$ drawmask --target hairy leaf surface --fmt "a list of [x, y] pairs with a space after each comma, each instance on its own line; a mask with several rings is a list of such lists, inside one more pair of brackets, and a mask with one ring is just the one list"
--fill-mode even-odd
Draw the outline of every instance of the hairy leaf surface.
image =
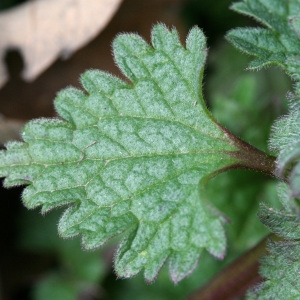
[[234, 44], [239, 49], [249, 54], [253, 55], [257, 58], [249, 64], [249, 69], [258, 69], [267, 65], [279, 65], [287, 71], [287, 59], [298, 55], [300, 50], [299, 29], [300, 3], [299, 0], [281, 1], [283, 0], [246, 0], [232, 4], [231, 8], [235, 11], [246, 15], [252, 17], [268, 28], [240, 28], [231, 30], [227, 35], [228, 40]]
[[300, 61], [299, 57], [300, 49], [299, 21], [300, 17], [300, 0], [282, 1], [278, 0], [274, 1], [266, 0], [245, 0], [233, 4], [232, 9], [238, 12], [252, 17], [266, 26], [268, 28], [243, 28], [232, 30], [228, 33], [227, 38], [238, 48], [247, 53], [258, 57], [250, 64], [249, 68], [256, 69], [268, 65], [280, 65], [284, 70], [295, 82], [295, 89], [294, 93], [290, 95], [289, 113], [275, 123], [270, 142], [270, 149], [278, 153], [277, 166], [277, 175], [282, 178], [288, 177], [291, 187], [291, 197], [300, 197], [300, 120], [299, 116], [300, 112]]
[[300, 210], [299, 201], [296, 199], [290, 199], [290, 190], [288, 186], [282, 183], [278, 185], [278, 190], [279, 198], [282, 205], [281, 210], [268, 207], [266, 204], [262, 204], [258, 215], [263, 224], [267, 226], [273, 233], [286, 239], [296, 240], [300, 240]]
[[147, 281], [153, 281], [166, 260], [173, 282], [178, 282], [195, 268], [203, 248], [221, 259], [224, 255], [226, 246], [221, 217], [208, 204], [203, 194], [203, 184], [221, 170], [237, 162], [230, 153], [237, 150], [236, 146], [214, 120], [204, 104], [201, 89], [201, 83], [206, 54], [206, 43], [202, 32], [196, 27], [191, 30], [187, 38], [185, 49], [181, 44], [176, 30], [170, 31], [160, 24], [152, 30], [152, 47], [136, 34], [121, 34], [114, 40], [113, 49], [116, 63], [132, 84], [127, 83], [104, 72], [91, 70], [82, 75], [81, 82], [87, 93], [73, 88], [66, 89], [59, 93], [55, 101], [55, 107], [62, 119], [48, 119], [34, 120], [26, 125], [23, 132], [24, 143], [10, 142], [7, 146], [7, 151], [0, 152], [0, 177], [6, 177], [5, 186], [23, 184], [29, 185], [23, 192], [23, 203], [29, 208], [41, 206], [43, 212], [64, 205], [69, 205], [59, 223], [60, 236], [67, 237], [81, 234], [84, 247], [90, 249], [100, 246], [113, 236], [123, 233], [123, 240], [117, 252], [115, 263], [117, 274], [122, 277], [130, 277], [143, 270]]
[[285, 116], [281, 118], [277, 121], [273, 127], [272, 135], [270, 141], [270, 145], [271, 149], [279, 153], [277, 160], [277, 175], [283, 177], [287, 177], [291, 187], [291, 191], [290, 196], [300, 198], [300, 100], [299, 96], [293, 96], [294, 99], [290, 100], [289, 108], [289, 113]]
[[280, 189], [280, 199], [283, 205], [281, 211], [262, 204], [259, 214], [261, 221], [274, 233], [282, 238], [283, 242], [273, 242], [269, 244], [269, 254], [263, 259], [260, 271], [264, 279], [263, 283], [249, 294], [249, 299], [299, 299], [300, 295], [299, 275], [300, 267], [299, 255], [300, 251], [299, 240], [300, 236], [299, 199], [294, 199], [300, 197], [300, 107], [300, 62], [299, 58], [300, 48], [299, 30], [300, 0], [283, 1], [277, 0], [245, 0], [232, 5], [233, 10], [252, 17], [264, 24], [268, 28], [256, 28], [236, 29], [229, 32], [227, 37], [236, 47], [249, 54], [256, 56], [255, 60], [250, 64], [249, 69], [257, 69], [269, 65], [280, 65], [296, 84], [294, 93], [289, 95], [289, 111], [287, 115], [279, 119], [274, 125], [270, 142], [270, 148], [278, 153], [277, 164], [277, 176], [289, 182], [289, 186]]
[[282, 183], [278, 189], [282, 206], [282, 210], [276, 210], [263, 205], [259, 212], [259, 216], [262, 222], [273, 232], [283, 240], [279, 241], [269, 241], [268, 246], [268, 255], [262, 258], [261, 263], [260, 274], [264, 277], [264, 281], [250, 292], [248, 299], [272, 299], [275, 295], [277, 299], [299, 299], [300, 295], [300, 283], [299, 279], [300, 265], [300, 221], [300, 203], [296, 198], [291, 201], [289, 187]]
[[289, 96], [289, 113], [276, 121], [273, 127], [272, 134], [270, 141], [270, 148], [279, 153], [277, 160], [277, 174], [282, 177], [286, 176], [291, 186], [291, 197], [296, 197], [300, 198], [300, 62], [299, 57], [293, 57], [288, 60], [288, 71], [296, 83], [294, 93]]
[[269, 255], [264, 257], [262, 260], [261, 275], [264, 276], [265, 280], [261, 285], [249, 292], [247, 299], [259, 300], [280, 299], [278, 300], [291, 299], [299, 299], [300, 291], [300, 283], [299, 279], [300, 265], [300, 245], [298, 241], [288, 241], [284, 242], [269, 242]]

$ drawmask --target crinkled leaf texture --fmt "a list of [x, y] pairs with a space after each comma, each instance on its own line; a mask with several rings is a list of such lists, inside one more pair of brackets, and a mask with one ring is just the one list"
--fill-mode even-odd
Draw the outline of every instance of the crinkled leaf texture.
[[296, 82], [294, 93], [290, 93], [289, 106], [289, 110], [288, 114], [276, 121], [273, 127], [270, 142], [270, 147], [273, 151], [277, 151], [279, 154], [277, 160], [277, 174], [281, 177], [287, 177], [291, 188], [290, 196], [300, 198], [300, 61], [299, 57], [293, 57], [287, 60], [288, 64], [287, 66], [288, 72]]
[[263, 224], [267, 226], [273, 233], [286, 239], [295, 240], [300, 240], [300, 202], [296, 199], [290, 199], [290, 188], [285, 183], [280, 183], [278, 186], [278, 192], [280, 201], [282, 205], [282, 209], [278, 210], [279, 209], [270, 208], [265, 204], [261, 204], [260, 210], [258, 215]]
[[269, 241], [268, 246], [268, 255], [262, 258], [260, 272], [264, 279], [262, 283], [249, 292], [248, 299], [300, 299], [300, 282], [299, 278], [300, 268], [300, 204], [296, 198], [291, 201], [289, 187], [282, 182], [279, 186], [279, 197], [283, 206], [281, 210], [275, 210], [264, 205], [260, 208], [259, 216], [262, 222], [274, 233], [283, 239], [280, 241]]
[[300, 0], [246, 0], [232, 4], [231, 8], [235, 11], [248, 16], [252, 17], [268, 28], [240, 28], [229, 31], [226, 38], [235, 45], [239, 49], [249, 54], [256, 56], [256, 59], [249, 64], [249, 69], [258, 69], [267, 65], [279, 65], [286, 69], [287, 63], [287, 59], [291, 57], [298, 56], [300, 48], [299, 32]]
[[256, 58], [249, 66], [250, 69], [257, 69], [272, 64], [281, 66], [284, 70], [295, 82], [295, 92], [290, 95], [289, 114], [277, 121], [274, 126], [270, 142], [270, 149], [278, 153], [277, 166], [277, 176], [284, 178], [288, 174], [289, 180], [291, 187], [291, 197], [300, 197], [300, 100], [300, 59], [299, 55], [300, 51], [300, 0], [292, 0], [288, 1], [276, 0], [245, 0], [233, 4], [232, 9], [238, 12], [252, 17], [266, 26], [268, 28], [241, 28], [229, 31], [227, 38], [239, 49], [249, 54], [256, 56]]
[[279, 299], [277, 300], [296, 299], [300, 299], [300, 282], [299, 278], [300, 266], [300, 245], [299, 241], [287, 241], [283, 242], [269, 242], [268, 247], [269, 255], [264, 257], [261, 261], [262, 266], [260, 270], [261, 275], [266, 279], [261, 285], [256, 287], [249, 292], [247, 299], [260, 300]]
[[300, 283], [299, 279], [300, 267], [300, 216], [300, 207], [299, 202], [300, 192], [300, 84], [300, 41], [299, 36], [300, 0], [245, 0], [231, 5], [234, 11], [253, 17], [268, 28], [256, 28], [236, 29], [229, 32], [227, 38], [239, 49], [249, 54], [256, 56], [255, 60], [250, 63], [249, 69], [258, 69], [264, 66], [273, 65], [279, 65], [295, 82], [295, 91], [290, 96], [289, 110], [288, 114], [277, 121], [273, 127], [270, 143], [271, 150], [278, 153], [276, 164], [277, 176], [289, 181], [289, 186], [280, 187], [280, 199], [283, 205], [281, 210], [274, 209], [262, 204], [259, 213], [260, 220], [274, 233], [282, 238], [282, 242], [269, 242], [269, 254], [263, 258], [260, 271], [265, 280], [257, 289], [251, 291], [248, 296], [249, 299], [300, 299]]
[[290, 185], [291, 189], [290, 196], [300, 198], [300, 94], [293, 97], [295, 98], [291, 99], [289, 105], [289, 113], [285, 116], [276, 121], [273, 127], [272, 131], [272, 135], [270, 141], [270, 148], [275, 151], [279, 152], [277, 159], [277, 173], [279, 177], [286, 177]]
[[203, 183], [221, 170], [237, 162], [230, 153], [237, 150], [224, 130], [213, 120], [202, 99], [201, 84], [206, 54], [206, 43], [202, 32], [196, 26], [190, 31], [184, 48], [181, 44], [176, 29], [169, 31], [163, 24], [157, 24], [152, 31], [152, 47], [136, 34], [121, 34], [114, 40], [113, 49], [116, 63], [132, 84], [127, 83], [101, 71], [90, 70], [82, 75], [81, 82], [88, 94], [73, 88], [66, 89], [59, 93], [55, 101], [55, 107], [62, 119], [47, 119], [35, 120], [27, 124], [23, 132], [24, 143], [10, 142], [7, 146], [7, 151], [0, 152], [0, 175], [6, 178], [4, 184], [8, 186], [28, 184], [23, 194], [23, 201], [28, 208], [42, 206], [42, 212], [64, 205], [69, 206], [60, 220], [58, 227], [61, 236], [69, 237], [81, 234], [83, 246], [88, 249], [100, 246], [112, 237], [123, 233], [123, 239], [115, 258], [115, 268], [119, 277], [130, 277], [143, 270], [146, 281], [153, 281], [163, 264], [167, 260], [172, 281], [177, 282], [194, 270], [203, 249], [220, 258], [224, 256], [226, 245], [221, 216], [212, 209], [203, 196]]

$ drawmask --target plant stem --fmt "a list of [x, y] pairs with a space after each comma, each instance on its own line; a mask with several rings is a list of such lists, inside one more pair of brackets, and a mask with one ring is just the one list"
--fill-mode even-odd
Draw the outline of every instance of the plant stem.
[[262, 279], [258, 272], [259, 266], [259, 260], [261, 256], [267, 252], [267, 240], [271, 238], [275, 238], [275, 234], [271, 234], [262, 240], [253, 248], [249, 250], [228, 266], [204, 286], [192, 294], [187, 300], [231, 300], [243, 295], [252, 286], [257, 283]]
[[[257, 171], [276, 177], [278, 177], [276, 173], [275, 174], [276, 165], [275, 163], [276, 157], [270, 155], [258, 149], [244, 141], [239, 138], [220, 125], [219, 125], [222, 130], [233, 142], [240, 150], [236, 151], [228, 152], [228, 154], [240, 160], [240, 162], [233, 165], [228, 168], [231, 169], [236, 169], [243, 168]], [[278, 179], [284, 180], [284, 178], [280, 178]]]

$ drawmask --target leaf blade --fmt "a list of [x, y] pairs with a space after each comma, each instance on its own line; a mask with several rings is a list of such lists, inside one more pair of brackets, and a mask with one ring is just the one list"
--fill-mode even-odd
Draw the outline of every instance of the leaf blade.
[[[146, 281], [153, 281], [167, 259], [171, 277], [175, 283], [191, 273], [198, 261], [201, 252], [205, 249], [218, 258], [224, 257], [226, 247], [225, 236], [222, 226], [222, 217], [215, 214], [206, 201], [201, 187], [210, 178], [239, 160], [229, 153], [238, 151], [235, 145], [215, 121], [205, 106], [201, 90], [201, 82], [206, 54], [205, 39], [202, 32], [196, 27], [189, 32], [186, 49], [181, 45], [176, 30], [169, 31], [163, 24], [157, 24], [152, 31], [153, 48], [137, 35], [127, 34], [118, 36], [113, 44], [116, 63], [133, 84], [128, 84], [115, 77], [100, 71], [90, 70], [81, 76], [81, 82], [88, 94], [73, 88], [69, 88], [59, 93], [55, 101], [55, 108], [63, 120], [34, 120], [25, 127], [23, 135], [25, 143], [20, 145], [11, 144], [12, 149], [0, 152], [0, 176], [7, 176], [12, 186], [16, 181], [30, 184], [23, 193], [24, 204], [30, 208], [41, 206], [43, 212], [65, 204], [69, 206], [58, 224], [60, 236], [68, 237], [80, 234], [85, 248], [92, 249], [104, 244], [111, 237], [122, 234], [124, 238], [117, 253], [115, 264], [118, 275], [122, 277], [130, 277], [143, 270]], [[16, 156], [21, 154], [22, 160], [17, 161]], [[22, 172], [17, 170], [21, 166]]]

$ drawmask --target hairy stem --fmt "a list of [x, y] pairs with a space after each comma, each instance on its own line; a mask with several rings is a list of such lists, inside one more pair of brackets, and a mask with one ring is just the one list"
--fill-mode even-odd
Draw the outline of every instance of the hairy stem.
[[235, 299], [240, 296], [244, 295], [247, 290], [262, 279], [258, 272], [259, 266], [259, 260], [262, 255], [267, 253], [266, 245], [269, 238], [274, 239], [277, 237], [273, 234], [271, 234], [262, 240], [253, 248], [249, 250], [228, 266], [204, 286], [192, 294], [187, 300], [228, 300]]
[[[220, 125], [219, 125], [222, 130], [233, 142], [240, 150], [238, 151], [229, 152], [228, 154], [240, 160], [240, 162], [229, 167], [229, 169], [234, 169], [243, 168], [257, 171], [276, 177], [278, 177], [275, 171], [276, 167], [275, 163], [276, 157], [270, 155], [254, 147], [236, 136]], [[284, 178], [280, 178], [278, 179], [284, 180]]]

